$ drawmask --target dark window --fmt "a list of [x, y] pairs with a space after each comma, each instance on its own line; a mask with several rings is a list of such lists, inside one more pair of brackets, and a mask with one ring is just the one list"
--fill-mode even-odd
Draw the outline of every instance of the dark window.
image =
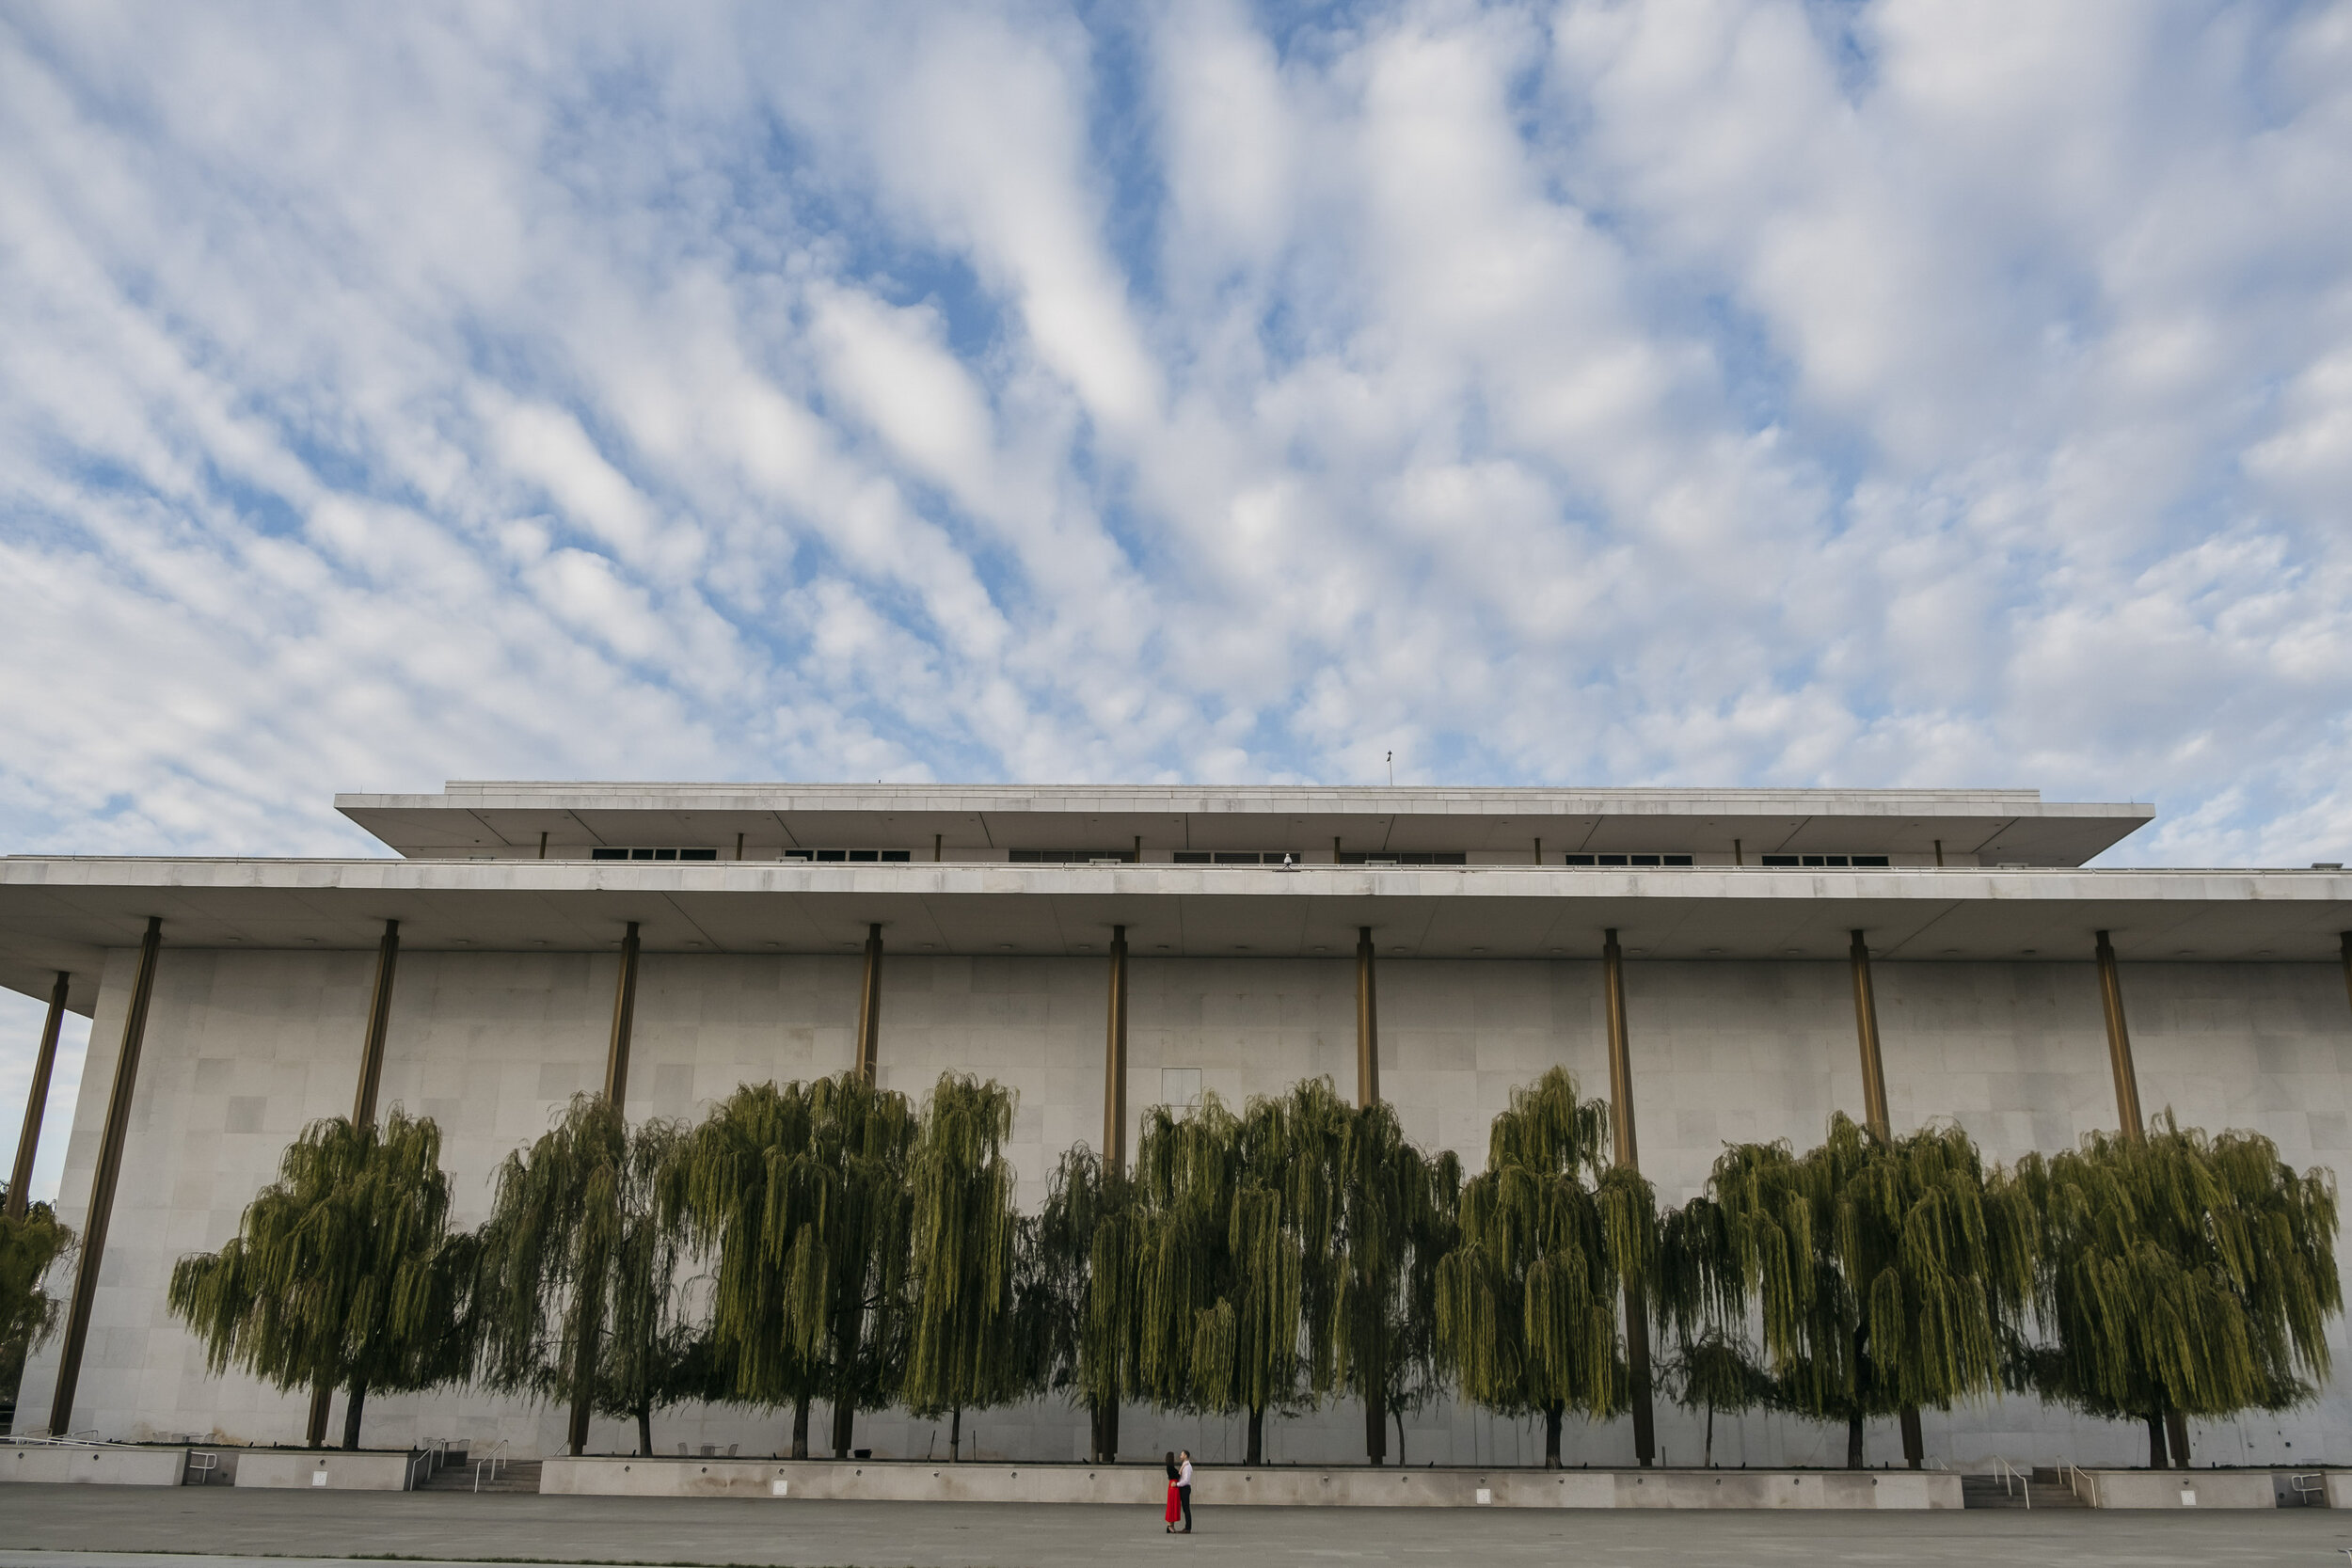
[[718, 860], [718, 851], [714, 848], [638, 847], [595, 847], [591, 852], [592, 859], [599, 861], [627, 861], [648, 862], [687, 861], [709, 862]]
[[910, 863], [912, 851], [885, 849], [821, 849], [793, 848], [782, 850], [780, 857], [783, 861], [800, 863]]
[[1596, 857], [1597, 864], [1608, 866], [1623, 866], [1630, 863], [1629, 855], [1620, 854], [1600, 854]]
[[[1344, 864], [1402, 865], [1415, 866], [1435, 865], [1467, 865], [1467, 852], [1402, 852], [1396, 853], [1342, 852], [1338, 863]], [[1271, 858], [1272, 863], [1280, 863], [1278, 855]]]
[[1694, 864], [1694, 858], [1690, 855], [1666, 854], [1661, 857], [1661, 863], [1668, 866], [1690, 866]]
[[1097, 860], [1131, 863], [1136, 859], [1133, 849], [1096, 848], [1092, 849], [1013, 849], [1009, 852], [1009, 859], [1015, 863], [1085, 864]]
[[1212, 856], [1209, 851], [1175, 851], [1173, 858], [1176, 864], [1205, 864], [1212, 863]]
[[1588, 853], [1572, 853], [1565, 856], [1564, 863], [1573, 866], [1591, 866], [1596, 864], [1596, 856]]
[[718, 858], [718, 851], [714, 848], [685, 848], [678, 851], [678, 859], [682, 861], [715, 862]]
[[1694, 864], [1694, 857], [1688, 854], [1646, 853], [1614, 854], [1586, 853], [1574, 853], [1564, 856], [1564, 863], [1570, 866], [1690, 866]]
[[1660, 855], [1654, 854], [1645, 854], [1636, 853], [1629, 857], [1629, 863], [1636, 866], [1656, 866], [1661, 863]]
[[1890, 864], [1888, 857], [1882, 855], [1855, 855], [1851, 857], [1852, 865], [1857, 868], [1866, 867], [1886, 867]]
[[848, 859], [848, 851], [838, 849], [819, 849], [815, 852], [815, 859], [820, 863], [842, 863]]
[[596, 847], [592, 849], [591, 860], [601, 861], [627, 861], [629, 857], [629, 852], [627, 848], [608, 847]]
[[1800, 864], [1799, 857], [1791, 855], [1781, 855], [1766, 854], [1761, 857], [1761, 863], [1767, 867], [1793, 867]]
[[879, 852], [871, 849], [853, 849], [847, 851], [847, 860], [851, 863], [877, 863], [879, 859]]
[[881, 854], [881, 860], [885, 863], [911, 863], [911, 850], [882, 850]]

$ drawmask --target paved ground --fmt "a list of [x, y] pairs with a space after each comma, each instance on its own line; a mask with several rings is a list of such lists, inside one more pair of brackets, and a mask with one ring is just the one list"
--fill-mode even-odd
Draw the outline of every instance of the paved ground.
[[2330, 1564], [2352, 1544], [2352, 1513], [2317, 1510], [2222, 1513], [1957, 1512], [1904, 1514], [1200, 1508], [1193, 1538], [1162, 1535], [1154, 1511], [1099, 1507], [644, 1499], [14, 1485], [0, 1486], [0, 1568], [200, 1568], [184, 1554], [203, 1554], [201, 1568], [288, 1568], [286, 1559], [398, 1559], [453, 1564], [524, 1560], [583, 1563], [849, 1565], [863, 1568], [1061, 1568], [1128, 1560], [1241, 1564], [1574, 1564], [1608, 1568], [1846, 1563], [1898, 1568], [1997, 1562], [2004, 1568], [2045, 1565]]

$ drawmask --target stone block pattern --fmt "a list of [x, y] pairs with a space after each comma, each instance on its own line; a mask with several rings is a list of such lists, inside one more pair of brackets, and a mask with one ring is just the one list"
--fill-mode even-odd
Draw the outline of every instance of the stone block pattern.
[[[308, 1401], [206, 1369], [201, 1351], [165, 1309], [164, 1290], [174, 1258], [221, 1243], [305, 1122], [349, 1110], [374, 956], [365, 953], [202, 951], [165, 948], [74, 1423], [114, 1436], [298, 1442]], [[1660, 962], [1626, 966], [1642, 1167], [1670, 1204], [1697, 1193], [1726, 1141], [1818, 1138], [1834, 1110], [1859, 1115], [1860, 1079], [1849, 974], [1844, 963]], [[380, 1098], [438, 1120], [462, 1224], [485, 1217], [499, 1161], [547, 1128], [571, 1094], [601, 1083], [617, 967], [614, 954], [408, 952], [401, 958]], [[1898, 1129], [1949, 1117], [1994, 1161], [2062, 1148], [2117, 1118], [2090, 963], [1879, 962], [1875, 973], [1891, 1112]], [[2298, 1167], [2338, 1164], [2352, 1138], [2352, 1011], [2332, 964], [2128, 964], [2122, 974], [2144, 1106], [2197, 1126], [2260, 1130]], [[997, 1078], [1020, 1094], [1012, 1147], [1024, 1206], [1035, 1207], [1062, 1149], [1100, 1139], [1105, 1009], [1104, 959], [892, 955], [885, 960], [881, 1081], [917, 1099], [947, 1069]], [[1383, 1088], [1416, 1140], [1484, 1165], [1488, 1125], [1514, 1087], [1562, 1063], [1594, 1094], [1607, 1093], [1600, 966], [1594, 960], [1382, 959], [1378, 974]], [[695, 1117], [743, 1082], [812, 1077], [850, 1065], [861, 958], [651, 954], [643, 960], [628, 1097], [635, 1116]], [[1129, 1135], [1167, 1085], [1197, 1084], [1236, 1104], [1316, 1074], [1354, 1092], [1353, 959], [1157, 958], [1140, 942], [1131, 961]], [[2144, 1457], [2142, 1432], [2007, 1399], [1925, 1418], [1931, 1453], [1960, 1468], [1986, 1462], [2123, 1464]], [[564, 1414], [463, 1392], [370, 1401], [371, 1444], [507, 1437], [520, 1453], [557, 1451]], [[2199, 1461], [2304, 1464], [2352, 1459], [2352, 1408], [2341, 1375], [2312, 1408], [2192, 1430]], [[107, 967], [70, 1146], [59, 1212], [81, 1226], [136, 954], [120, 952]], [[1402, 1437], [1406, 1461], [1504, 1465], [1540, 1458], [1536, 1428], [1450, 1403], [1408, 1414]], [[1048, 1402], [966, 1415], [967, 1452], [1025, 1462], [1084, 1457], [1084, 1417]], [[1716, 1461], [1762, 1465], [1842, 1464], [1844, 1433], [1776, 1417], [1718, 1418]], [[788, 1417], [693, 1408], [657, 1417], [656, 1442], [768, 1453], [786, 1442]], [[1361, 1456], [1361, 1415], [1351, 1403], [1269, 1420], [1269, 1462], [1336, 1463]], [[1206, 1464], [1240, 1458], [1240, 1423], [1126, 1410], [1121, 1445], [1132, 1455], [1187, 1446]], [[860, 1418], [857, 1442], [885, 1455], [946, 1455], [945, 1427], [891, 1413]], [[1569, 1464], [1625, 1465], [1632, 1452], [1628, 1422], [1568, 1427]], [[28, 1366], [21, 1408], [28, 1428], [45, 1419], [58, 1353], [54, 1339]], [[1698, 1461], [1699, 1418], [1661, 1404], [1659, 1435], [1668, 1462]], [[593, 1448], [628, 1452], [634, 1430], [597, 1422]], [[1872, 1460], [1899, 1454], [1891, 1421], [1869, 1433]]]

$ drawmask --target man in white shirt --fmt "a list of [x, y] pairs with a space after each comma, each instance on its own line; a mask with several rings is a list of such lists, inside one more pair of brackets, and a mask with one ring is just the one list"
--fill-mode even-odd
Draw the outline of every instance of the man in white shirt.
[[1193, 1466], [1188, 1450], [1180, 1450], [1180, 1465], [1177, 1481], [1180, 1503], [1184, 1520], [1183, 1533], [1192, 1533], [1192, 1493]]

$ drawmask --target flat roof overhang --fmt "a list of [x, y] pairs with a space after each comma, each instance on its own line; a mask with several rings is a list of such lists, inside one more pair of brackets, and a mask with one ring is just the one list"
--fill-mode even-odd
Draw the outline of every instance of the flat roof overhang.
[[550, 847], [574, 851], [596, 846], [732, 845], [737, 835], [771, 855], [779, 847], [911, 847], [957, 852], [1084, 848], [1288, 849], [1323, 851], [1337, 838], [1349, 849], [1394, 852], [1529, 852], [1539, 838], [1548, 852], [1710, 848], [1728, 853], [1737, 838], [1746, 854], [1816, 852], [1952, 853], [2048, 865], [2080, 865], [2153, 818], [2153, 805], [2042, 801], [2036, 790], [1360, 788], [1287, 787], [542, 784], [452, 782], [441, 795], [338, 795], [341, 814], [406, 856], [460, 855], [479, 849], [536, 849], [543, 832]]
[[1455, 958], [1597, 957], [1603, 928], [1616, 928], [1629, 957], [1651, 958], [1842, 958], [1856, 927], [1883, 960], [2087, 960], [2101, 928], [2126, 960], [2335, 961], [2352, 920], [2352, 875], [2331, 871], [1618, 870], [1309, 867], [1294, 873], [1244, 867], [936, 865], [118, 859], [9, 857], [0, 861], [0, 986], [45, 999], [59, 968], [74, 973], [69, 1006], [91, 1012], [103, 951], [136, 946], [150, 916], [161, 916], [171, 947], [293, 951], [373, 948], [389, 917], [411, 951], [610, 951], [633, 920], [651, 953], [854, 953], [877, 921], [892, 952], [977, 956], [1099, 954], [1120, 924], [1136, 956], [1347, 957], [1367, 925], [1382, 956]]

